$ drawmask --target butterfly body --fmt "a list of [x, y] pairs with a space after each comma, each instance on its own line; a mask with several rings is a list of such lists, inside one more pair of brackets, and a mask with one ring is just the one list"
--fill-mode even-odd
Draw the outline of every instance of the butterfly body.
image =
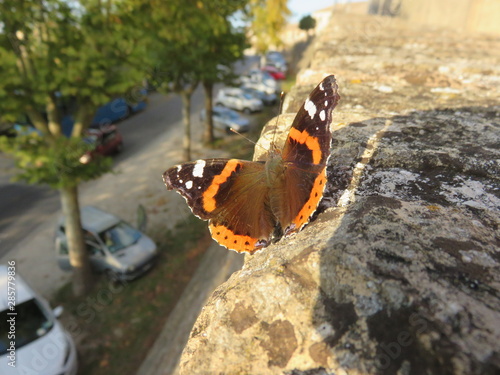
[[326, 165], [330, 152], [331, 133], [330, 128], [332, 112], [339, 99], [336, 82], [332, 75], [324, 79], [311, 94], [299, 111], [293, 123], [282, 150], [271, 149], [264, 161], [255, 162], [235, 159], [204, 159], [175, 166], [166, 171], [163, 176], [167, 188], [177, 190], [186, 200], [194, 214], [204, 220], [209, 220], [209, 228], [214, 239], [224, 246], [235, 251], [252, 253], [267, 246], [281, 237], [291, 235], [299, 231], [308, 221], [322, 197], [326, 182]]

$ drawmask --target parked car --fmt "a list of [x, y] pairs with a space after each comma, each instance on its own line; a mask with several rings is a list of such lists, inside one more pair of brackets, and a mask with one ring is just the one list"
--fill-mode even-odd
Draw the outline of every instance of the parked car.
[[[228, 134], [232, 134], [231, 129], [233, 129], [240, 133], [248, 132], [250, 123], [249, 120], [241, 116], [236, 112], [228, 108], [219, 106], [215, 106], [212, 110], [212, 116], [213, 120], [214, 128], [225, 132]], [[204, 109], [200, 113], [200, 120], [205, 122], [206, 114]]]
[[274, 66], [268, 65], [265, 66], [260, 69], [270, 74], [275, 80], [285, 80], [286, 77], [284, 72], [280, 71], [279, 69]]
[[[86, 247], [90, 257], [90, 262], [94, 272], [105, 273], [111, 280], [133, 280], [148, 271], [154, 264], [157, 257], [157, 248], [155, 243], [146, 235], [112, 214], [91, 206], [81, 207], [81, 221], [84, 232]], [[56, 255], [59, 267], [64, 270], [71, 270], [69, 259], [65, 221], [64, 217], [60, 217], [57, 227], [55, 239]]]
[[[12, 264], [7, 265], [0, 265], [0, 320], [0, 367], [2, 375], [35, 374], [54, 374], [75, 375], [77, 371], [77, 351], [72, 338], [57, 319], [62, 313], [62, 307], [56, 307], [53, 311], [46, 300], [29, 287]], [[15, 304], [11, 304], [13, 296]], [[15, 340], [15, 350], [12, 344]]]
[[279, 82], [274, 79], [270, 74], [264, 71], [258, 70], [252, 70], [246, 75], [241, 76], [240, 79], [242, 86], [250, 87], [268, 94], [276, 93], [280, 91], [280, 86]]
[[[90, 124], [90, 128], [94, 128], [98, 129], [124, 119], [133, 114], [145, 109], [147, 105], [146, 96], [146, 89], [140, 89], [134, 99], [134, 101], [125, 99], [124, 97], [120, 97], [113, 100], [98, 108]], [[67, 98], [63, 101], [61, 98], [58, 106], [62, 113], [61, 124], [62, 132], [65, 136], [70, 137], [74, 126], [74, 114], [76, 110], [75, 98]], [[36, 131], [28, 116], [22, 114], [18, 119], [13, 127], [15, 135], [25, 135], [31, 132]], [[45, 118], [48, 116], [44, 114]]]
[[269, 51], [266, 55], [265, 59], [266, 65], [273, 66], [275, 67], [282, 72], [286, 73], [288, 69], [287, 63], [285, 58], [281, 52], [275, 51]]
[[256, 98], [249, 94], [245, 93], [242, 89], [238, 88], [222, 88], [218, 93], [215, 101], [217, 106], [222, 106], [238, 110], [248, 114], [254, 112], [261, 111], [263, 108], [263, 104], [261, 100]]
[[115, 154], [122, 151], [123, 147], [123, 138], [117, 127], [114, 125], [110, 125], [99, 128], [101, 129], [88, 129], [86, 137], [83, 138], [85, 142], [91, 145], [92, 149], [83, 155], [80, 159], [81, 163], [85, 164], [92, 160], [95, 155], [98, 154], [105, 156]]
[[139, 93], [140, 94], [139, 99], [134, 102], [129, 101], [123, 97], [120, 97], [113, 100], [98, 108], [91, 123], [91, 127], [97, 128], [115, 123], [128, 117], [132, 114], [140, 111], [146, 108], [146, 89], [142, 89]]
[[16, 135], [16, 134], [13, 123], [1, 122], [0, 120], [0, 136], [13, 137]]
[[242, 88], [245, 92], [258, 98], [265, 104], [263, 105], [274, 105], [277, 103], [278, 99], [276, 94], [274, 93], [269, 94], [255, 89], [254, 88], [242, 86]]

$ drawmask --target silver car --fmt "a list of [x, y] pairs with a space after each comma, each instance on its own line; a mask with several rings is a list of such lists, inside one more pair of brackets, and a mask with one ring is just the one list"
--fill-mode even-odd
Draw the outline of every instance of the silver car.
[[[236, 112], [228, 108], [220, 106], [215, 106], [212, 110], [212, 116], [213, 120], [214, 128], [225, 132], [232, 135], [231, 128], [240, 133], [248, 132], [250, 123], [249, 120], [241, 116]], [[206, 114], [205, 110], [203, 109], [200, 114], [200, 120], [203, 121], [205, 120]]]
[[[81, 207], [81, 221], [84, 232], [86, 246], [89, 254], [91, 265], [94, 271], [106, 273], [113, 280], [132, 280], [143, 274], [152, 267], [157, 256], [157, 248], [155, 243], [145, 234], [113, 215], [91, 206]], [[67, 240], [65, 232], [65, 219], [61, 216], [56, 232], [55, 244], [57, 260], [60, 268], [64, 270], [71, 270], [69, 259]]]
[[242, 90], [243, 88], [244, 92], [248, 93], [253, 96], [259, 98], [264, 104], [269, 106], [274, 105], [277, 103], [278, 99], [277, 95], [274, 93], [269, 94], [265, 92], [261, 91], [258, 90], [251, 87], [244, 87], [243, 85]]
[[244, 92], [239, 88], [222, 88], [218, 93], [215, 100], [217, 106], [223, 106], [241, 111], [247, 114], [254, 112], [262, 111], [263, 107], [262, 101]]

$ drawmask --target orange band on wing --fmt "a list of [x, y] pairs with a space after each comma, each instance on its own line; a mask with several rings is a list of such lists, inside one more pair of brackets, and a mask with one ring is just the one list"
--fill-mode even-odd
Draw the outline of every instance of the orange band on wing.
[[216, 207], [216, 201], [214, 198], [218, 192], [221, 184], [227, 181], [227, 180], [240, 164], [237, 159], [230, 159], [227, 163], [225, 167], [220, 174], [214, 177], [209, 188], [203, 193], [203, 207], [206, 212], [212, 212]]
[[308, 200], [305, 204], [301, 210], [294, 219], [293, 222], [295, 225], [295, 230], [292, 232], [296, 232], [301, 229], [303, 225], [307, 223], [311, 215], [316, 209], [322, 197], [326, 182], [326, 166], [321, 173], [317, 176], [314, 182], [310, 196]]
[[291, 128], [289, 135], [290, 138], [301, 144], [306, 144], [307, 147], [312, 151], [313, 161], [314, 164], [320, 164], [322, 156], [321, 148], [319, 142], [317, 138], [313, 137], [305, 130], [301, 132], [295, 128]]
[[227, 248], [239, 252], [247, 252], [252, 253], [267, 245], [266, 241], [259, 242], [259, 239], [253, 238], [249, 236], [245, 235], [240, 235], [236, 234], [231, 230], [223, 225], [217, 225], [210, 223], [209, 228], [212, 236], [218, 243]]

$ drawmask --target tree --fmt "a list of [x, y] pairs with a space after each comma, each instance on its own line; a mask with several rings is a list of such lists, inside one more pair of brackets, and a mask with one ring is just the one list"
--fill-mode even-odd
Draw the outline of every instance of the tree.
[[[143, 74], [140, 68], [143, 57], [140, 29], [123, 24], [121, 17], [126, 1], [115, 4], [110, 0], [67, 1], [63, 0], [5, 0], [0, 3], [0, 114], [0, 120], [13, 122], [18, 114], [26, 114], [38, 132], [11, 140], [3, 139], [0, 146], [12, 155], [21, 171], [17, 178], [33, 184], [47, 184], [59, 190], [66, 223], [70, 262], [73, 267], [73, 290], [76, 295], [83, 295], [91, 284], [91, 274], [79, 216], [78, 187], [80, 182], [95, 178], [110, 170], [110, 160], [100, 159], [88, 164], [79, 161], [86, 148], [82, 137], [92, 118], [96, 108], [117, 95], [121, 95], [142, 80]], [[72, 121], [71, 137], [67, 138], [63, 133], [63, 124]]]
[[309, 36], [309, 30], [314, 29], [316, 26], [316, 21], [311, 15], [307, 15], [303, 17], [302, 17], [299, 22], [299, 28], [302, 30], [306, 31], [306, 32]]
[[286, 24], [287, 22], [287, 18], [291, 13], [287, 5], [287, 0], [250, 0], [250, 7], [249, 12], [252, 19], [251, 27], [252, 35], [255, 39], [254, 46], [259, 54], [265, 54], [271, 46], [275, 48], [280, 47], [283, 43], [280, 37], [280, 33]]
[[[244, 6], [246, 1], [219, 0], [210, 2], [203, 2], [192, 0], [173, 0], [168, 2], [160, 1], [147, 1], [143, 2], [143, 8], [150, 6], [153, 11], [150, 27], [152, 57], [156, 74], [152, 77], [160, 91], [167, 92], [172, 91], [177, 93], [181, 96], [183, 105], [182, 112], [184, 130], [183, 145], [183, 160], [191, 160], [191, 138], [190, 103], [191, 95], [202, 80], [207, 96], [207, 118], [211, 119], [211, 92], [214, 83], [223, 80], [225, 76], [222, 64], [226, 67], [242, 55], [243, 43], [244, 38], [242, 33], [234, 33], [227, 19], [235, 10]], [[206, 138], [210, 143], [213, 139], [213, 135], [207, 133]]]
[[[213, 8], [211, 13], [212, 23], [218, 23], [221, 27], [213, 28], [212, 33], [205, 34], [202, 40], [200, 40], [201, 46], [200, 51], [200, 59], [203, 63], [199, 70], [200, 76], [204, 91], [205, 105], [205, 111], [204, 142], [211, 145], [214, 141], [212, 112], [213, 102], [213, 90], [215, 83], [222, 82], [229, 84], [233, 83], [237, 77], [233, 72], [232, 68], [234, 63], [243, 57], [243, 51], [247, 46], [245, 33], [241, 30], [235, 29], [231, 24], [229, 17], [237, 11], [243, 9], [247, 1], [238, 1], [229, 0], [225, 2], [226, 7], [220, 8], [220, 1], [218, 6]], [[224, 9], [223, 13], [220, 9]]]

